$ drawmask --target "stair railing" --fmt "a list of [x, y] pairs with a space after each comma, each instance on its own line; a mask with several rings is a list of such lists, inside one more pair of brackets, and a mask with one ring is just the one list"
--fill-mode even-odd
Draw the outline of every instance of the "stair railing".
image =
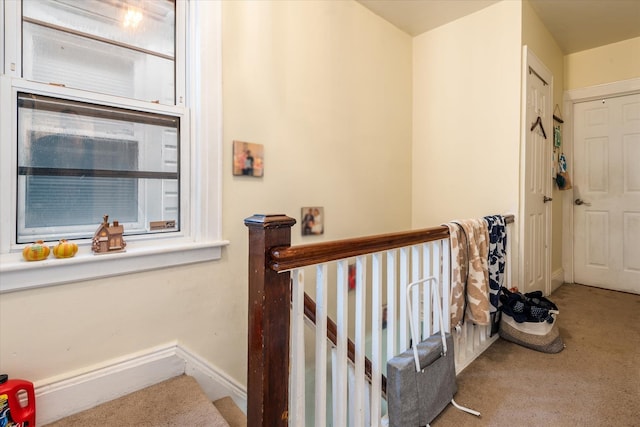
[[[383, 415], [382, 400], [384, 385], [383, 371], [386, 360], [410, 347], [407, 304], [401, 304], [398, 295], [405, 295], [408, 284], [425, 276], [437, 276], [441, 285], [440, 294], [443, 301], [449, 301], [449, 233], [446, 226], [425, 229], [291, 247], [291, 229], [296, 221], [284, 215], [255, 215], [244, 220], [249, 230], [248, 395], [247, 410], [248, 426], [304, 426], [306, 377], [304, 327], [306, 318], [315, 320], [315, 426], [326, 427], [327, 395], [331, 395], [331, 415], [335, 426], [379, 426]], [[457, 371], [461, 369], [488, 347], [498, 336], [490, 337], [490, 327], [477, 327], [468, 322], [454, 336]], [[412, 313], [417, 324], [419, 318], [424, 320], [420, 328], [424, 339], [439, 329], [429, 321], [436, 315], [431, 308], [440, 306], [427, 298], [420, 301], [415, 297]], [[311, 297], [305, 294], [305, 271], [313, 266], [315, 270], [315, 308]], [[329, 288], [335, 292], [335, 323], [329, 318]], [[449, 331], [449, 304], [443, 304], [445, 329]], [[327, 392], [327, 365], [331, 368], [331, 389]], [[372, 342], [369, 358], [365, 355], [367, 335]], [[353, 330], [354, 342], [348, 339], [350, 326]], [[385, 297], [386, 317], [383, 313], [383, 291]], [[382, 349], [383, 333], [387, 344], [386, 349]], [[331, 361], [327, 360], [327, 344], [331, 354]], [[507, 222], [513, 222], [513, 216], [507, 216]], [[355, 288], [350, 295], [350, 282]], [[353, 310], [353, 323], [348, 321]]]

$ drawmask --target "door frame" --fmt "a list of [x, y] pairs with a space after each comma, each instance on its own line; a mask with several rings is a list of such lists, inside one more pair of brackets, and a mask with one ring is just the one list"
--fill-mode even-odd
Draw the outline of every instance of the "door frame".
[[[574, 136], [573, 128], [574, 124], [573, 114], [574, 104], [604, 98], [640, 93], [640, 77], [632, 79], [564, 91], [564, 112], [563, 141], [564, 151], [567, 155], [567, 165], [569, 176], [573, 182]], [[562, 206], [563, 215], [562, 232], [562, 263], [565, 283], [574, 283], [574, 243], [573, 239], [574, 225], [573, 206], [574, 196], [574, 189], [563, 191]]]
[[[524, 45], [522, 49], [522, 68], [521, 123], [520, 195], [519, 218], [519, 263], [518, 282], [524, 289], [525, 285], [525, 268], [526, 247], [525, 236], [526, 230], [525, 218], [526, 180], [527, 160], [526, 156], [527, 150], [527, 139], [530, 135], [530, 130], [527, 125], [528, 78], [543, 78], [549, 87], [549, 95], [547, 103], [549, 114], [548, 123], [544, 123], [549, 130], [553, 129], [551, 119], [553, 112], [553, 101], [552, 103], [554, 81], [553, 74], [528, 46]], [[545, 203], [545, 231], [544, 252], [545, 264], [544, 279], [545, 283], [543, 291], [546, 296], [552, 292], [551, 274], [552, 216], [552, 203]], [[547, 169], [543, 174], [547, 176], [544, 193], [552, 196], [551, 157], [549, 152]], [[532, 75], [529, 71], [531, 67], [539, 76]], [[553, 139], [553, 133], [549, 132], [549, 137]]]

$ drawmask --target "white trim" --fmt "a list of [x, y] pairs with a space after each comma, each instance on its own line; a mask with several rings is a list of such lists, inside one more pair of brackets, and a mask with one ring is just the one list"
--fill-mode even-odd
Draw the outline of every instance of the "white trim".
[[195, 142], [192, 146], [191, 167], [197, 171], [192, 182], [191, 202], [193, 218], [193, 232], [205, 240], [217, 240], [222, 234], [222, 161], [223, 153], [222, 142], [223, 138], [222, 67], [222, 2], [218, 0], [206, 1], [193, 1], [189, 2], [189, 23], [193, 22], [194, 31], [188, 31], [191, 60], [189, 60], [187, 98], [192, 111], [191, 118], [191, 139]]
[[[4, 8], [4, 32], [3, 36], [4, 46], [4, 69], [0, 69], [0, 74], [4, 72], [7, 76], [17, 76], [21, 75], [22, 67], [21, 54], [22, 32], [16, 28], [21, 18], [21, 11], [20, 4], [15, 1], [3, 1], [2, 5]], [[16, 34], [15, 38], [9, 38], [6, 34]]]
[[[460, 374], [466, 368], [489, 348], [493, 343], [499, 339], [499, 334], [497, 333], [492, 336], [487, 338], [484, 342], [477, 345], [477, 347], [473, 347], [473, 353], [464, 356], [466, 357], [458, 362], [455, 365], [456, 376]], [[462, 345], [468, 345], [463, 338]], [[468, 351], [470, 347], [467, 347], [464, 351]], [[455, 341], [456, 336], [454, 332], [454, 339]], [[475, 325], [471, 327], [479, 327]], [[456, 342], [454, 341], [454, 345]], [[490, 326], [489, 329], [490, 332]]]
[[[564, 109], [563, 139], [564, 151], [567, 155], [567, 166], [569, 175], [572, 182], [574, 169], [573, 160], [574, 156], [573, 125], [573, 112], [574, 104], [601, 98], [626, 95], [640, 92], [640, 77], [609, 83], [564, 91]], [[564, 192], [563, 199], [562, 265], [564, 272], [564, 283], [574, 283], [574, 259], [573, 236], [574, 230], [573, 207], [574, 196], [573, 189]]]
[[227, 396], [231, 397], [239, 408], [246, 413], [247, 399], [247, 392], [244, 386], [233, 379], [223, 374], [222, 372], [182, 346], [178, 346], [175, 353], [186, 362], [184, 374], [194, 377], [210, 400], [214, 401]]
[[555, 292], [564, 282], [564, 270], [561, 268], [556, 270], [552, 273], [551, 280], [551, 293]]
[[56, 285], [120, 275], [212, 260], [221, 258], [222, 247], [229, 243], [225, 241], [198, 243], [186, 241], [179, 243], [163, 244], [159, 241], [152, 241], [138, 247], [128, 246], [125, 252], [97, 255], [91, 254], [88, 248], [82, 248], [86, 253], [79, 254], [72, 258], [62, 259], [57, 259], [50, 255], [48, 259], [41, 261], [28, 262], [21, 259], [21, 254], [13, 253], [0, 256], [0, 294], [19, 290]]
[[565, 101], [571, 101], [574, 103], [583, 102], [604, 97], [617, 96], [634, 93], [640, 91], [640, 77], [631, 79], [593, 86], [569, 90], [565, 92]]
[[246, 390], [238, 383], [185, 348], [173, 341], [167, 344], [84, 368], [80, 370], [66, 373], [55, 377], [36, 382], [35, 387], [37, 406], [37, 425], [44, 425], [123, 396], [182, 374], [186, 374], [195, 378], [207, 396], [212, 401], [225, 396], [231, 396], [242, 410], [246, 411]]

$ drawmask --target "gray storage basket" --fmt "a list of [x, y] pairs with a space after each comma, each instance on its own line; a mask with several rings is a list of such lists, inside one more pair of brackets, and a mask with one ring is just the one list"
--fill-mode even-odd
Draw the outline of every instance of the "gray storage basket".
[[[390, 427], [418, 427], [428, 425], [451, 402], [457, 408], [478, 416], [478, 412], [457, 405], [452, 399], [457, 391], [453, 345], [453, 340], [450, 334], [444, 332], [444, 326], [442, 310], [438, 309], [439, 317], [440, 333], [433, 334], [425, 340], [420, 342], [415, 331], [411, 314], [409, 317], [412, 341], [418, 344], [389, 360], [387, 364], [387, 394], [389, 423]], [[407, 289], [407, 302], [411, 312], [411, 301], [410, 292], [413, 287], [424, 282], [432, 282], [431, 289], [436, 301], [440, 301], [438, 289], [438, 281], [434, 276], [411, 283]]]

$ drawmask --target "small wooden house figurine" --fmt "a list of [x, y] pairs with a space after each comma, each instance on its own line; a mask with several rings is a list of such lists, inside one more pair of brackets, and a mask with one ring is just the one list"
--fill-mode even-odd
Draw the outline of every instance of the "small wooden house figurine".
[[92, 242], [92, 251], [97, 254], [116, 252], [125, 251], [126, 243], [123, 238], [124, 227], [115, 221], [110, 226], [108, 219], [110, 218], [105, 214], [103, 223], [99, 226], [94, 235]]

